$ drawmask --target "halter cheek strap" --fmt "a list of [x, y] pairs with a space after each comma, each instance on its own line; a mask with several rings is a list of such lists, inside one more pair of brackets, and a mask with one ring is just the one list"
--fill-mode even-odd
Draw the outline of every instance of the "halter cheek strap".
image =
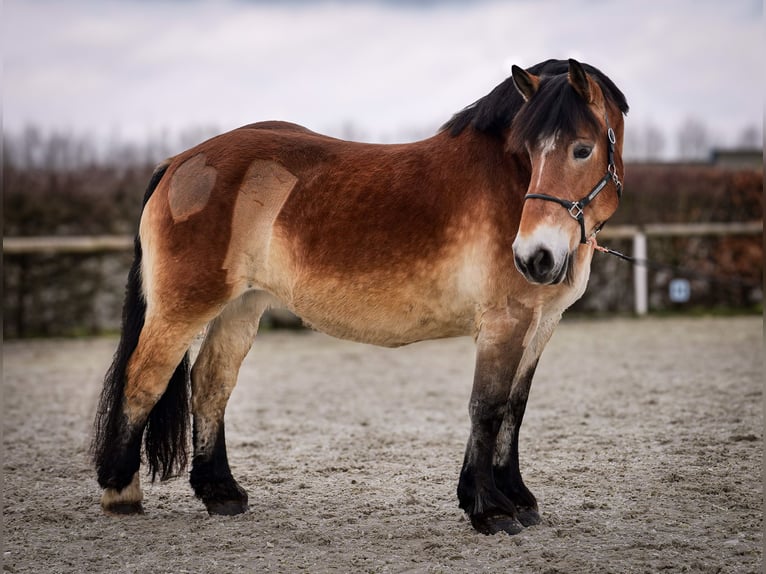
[[538, 199], [555, 202], [567, 209], [571, 217], [579, 223], [581, 231], [581, 243], [587, 243], [585, 227], [584, 210], [587, 205], [589, 205], [611, 180], [615, 183], [618, 198], [621, 198], [622, 192], [622, 184], [619, 178], [614, 160], [615, 152], [616, 136], [609, 124], [608, 117], [605, 116], [607, 129], [608, 149], [608, 166], [605, 174], [601, 179], [586, 196], [575, 202], [553, 196], [535, 193], [525, 195], [524, 200], [531, 199]]

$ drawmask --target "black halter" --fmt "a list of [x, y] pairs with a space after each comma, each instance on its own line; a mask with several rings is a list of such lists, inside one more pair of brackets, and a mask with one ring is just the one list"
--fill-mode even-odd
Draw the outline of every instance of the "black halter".
[[579, 222], [581, 230], [581, 243], [587, 243], [584, 218], [584, 209], [604, 188], [608, 184], [610, 180], [614, 182], [616, 187], [618, 198], [621, 198], [622, 190], [622, 184], [619, 178], [614, 160], [616, 139], [615, 134], [609, 124], [608, 117], [605, 116], [607, 130], [608, 150], [608, 164], [606, 172], [604, 176], [594, 187], [588, 194], [579, 200], [574, 202], [548, 195], [535, 193], [525, 195], [524, 200], [531, 199], [540, 199], [554, 202], [559, 204], [566, 208], [572, 218]]

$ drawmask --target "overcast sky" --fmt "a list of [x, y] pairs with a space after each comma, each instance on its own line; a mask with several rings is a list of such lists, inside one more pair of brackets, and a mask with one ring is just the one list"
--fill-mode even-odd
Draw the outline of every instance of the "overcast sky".
[[372, 141], [400, 141], [435, 131], [450, 115], [488, 92], [510, 74], [511, 63], [527, 67], [545, 59], [574, 57], [599, 67], [626, 93], [631, 108], [627, 130], [652, 123], [667, 131], [671, 156], [678, 127], [691, 116], [705, 121], [719, 144], [734, 144], [746, 125], [755, 125], [762, 131], [764, 50], [761, 0], [593, 0], [355, 1], [135, 0], [5, 0], [2, 31], [4, 60], [3, 99], [4, 130], [18, 131], [28, 124], [75, 134], [137, 141], [198, 126], [214, 126], [221, 131], [264, 119], [286, 119], [332, 135], [347, 135], [352, 124], [355, 137]]

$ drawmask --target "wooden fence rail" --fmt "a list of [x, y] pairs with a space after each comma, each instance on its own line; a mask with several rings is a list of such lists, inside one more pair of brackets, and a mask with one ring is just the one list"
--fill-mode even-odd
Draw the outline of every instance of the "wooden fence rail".
[[[680, 237], [703, 236], [755, 235], [763, 233], [763, 221], [758, 221], [745, 222], [674, 224], [650, 224], [642, 226], [607, 226], [598, 237], [600, 241], [614, 239], [632, 239], [632, 256], [640, 260], [647, 260], [647, 237]], [[120, 236], [8, 237], [3, 239], [3, 255], [51, 254], [68, 253], [104, 253], [130, 250], [133, 246], [133, 236]], [[636, 314], [643, 315], [648, 312], [648, 269], [641, 265], [634, 265], [634, 297]]]
[[618, 239], [630, 238], [640, 232], [648, 237], [652, 236], [671, 237], [744, 235], [751, 235], [763, 233], [763, 221], [751, 221], [749, 222], [721, 222], [669, 224], [665, 223], [637, 226], [625, 225], [611, 227], [607, 225], [599, 235], [599, 238]]
[[87, 254], [132, 250], [134, 239], [130, 236], [62, 236], [8, 237], [3, 239], [3, 255], [49, 254], [80, 253]]

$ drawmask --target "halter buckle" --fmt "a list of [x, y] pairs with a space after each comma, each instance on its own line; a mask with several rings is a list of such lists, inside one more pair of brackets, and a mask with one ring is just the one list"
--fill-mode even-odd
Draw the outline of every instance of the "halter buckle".
[[568, 212], [572, 218], [579, 221], [583, 216], [583, 209], [579, 203], [580, 202], [576, 202], [569, 207]]
[[612, 145], [616, 145], [616, 137], [615, 133], [611, 127], [608, 127], [607, 133], [609, 141]]

